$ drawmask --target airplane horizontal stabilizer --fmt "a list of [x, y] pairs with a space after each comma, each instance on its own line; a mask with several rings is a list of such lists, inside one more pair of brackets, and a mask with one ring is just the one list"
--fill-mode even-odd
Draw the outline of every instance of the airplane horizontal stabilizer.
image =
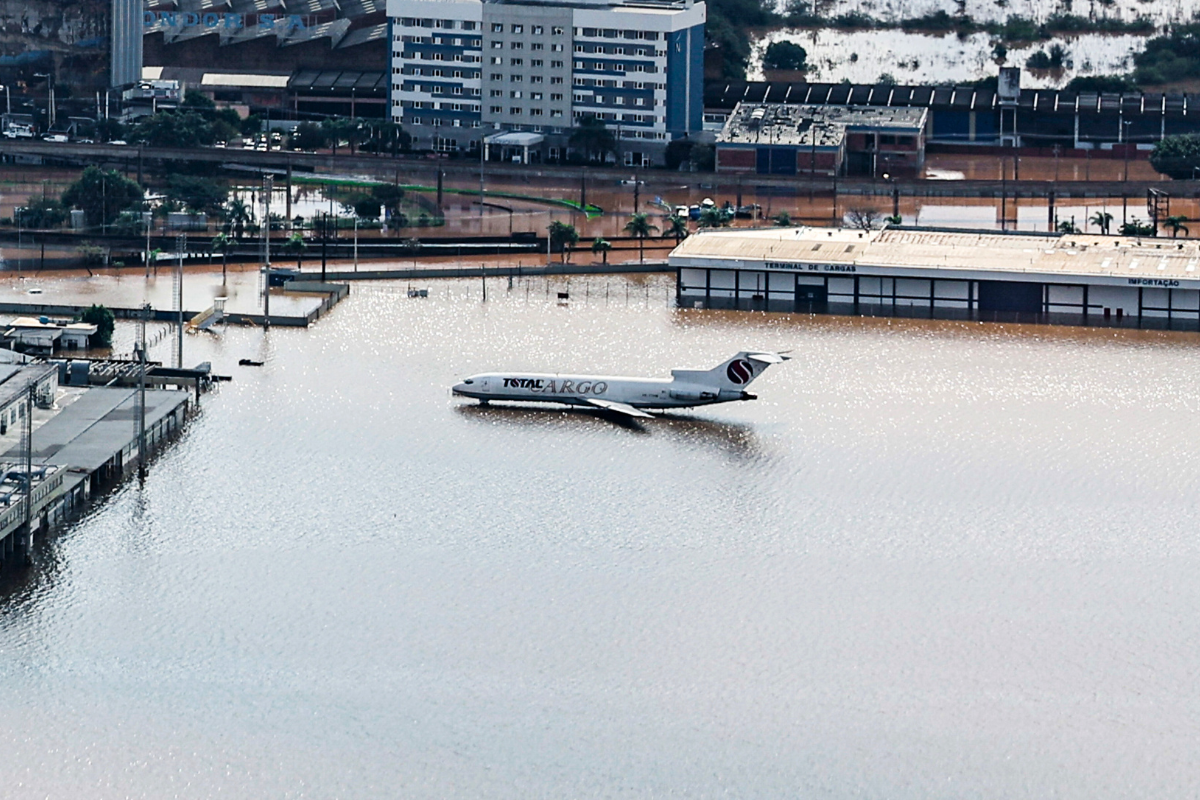
[[624, 414], [628, 416], [640, 418], [654, 418], [653, 415], [638, 409], [628, 404], [604, 400], [596, 398], [587, 398], [586, 403], [602, 409]]
[[791, 357], [780, 353], [763, 352], [759, 353], [750, 353], [745, 357], [762, 363], [771, 364], [783, 363]]

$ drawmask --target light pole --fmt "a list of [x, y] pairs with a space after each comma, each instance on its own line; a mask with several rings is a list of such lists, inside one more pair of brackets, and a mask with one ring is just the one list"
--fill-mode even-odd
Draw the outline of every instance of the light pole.
[[1132, 120], [1125, 120], [1121, 119], [1122, 130], [1124, 165], [1124, 171], [1122, 193], [1122, 225], [1127, 225], [1127, 197], [1128, 193], [1127, 186], [1128, 180], [1129, 154], [1128, 150], [1129, 146], [1129, 128], [1132, 124]]
[[270, 199], [273, 186], [273, 176], [267, 175], [263, 177], [262, 191], [264, 206], [263, 233], [264, 267], [264, 283], [263, 290], [264, 312], [264, 329], [269, 329], [270, 325], [269, 313], [270, 281], [271, 277], [270, 256]]
[[898, 220], [900, 219], [899, 208], [899, 201], [898, 186], [895, 177], [886, 172], [882, 176], [884, 180], [891, 183], [892, 190], [893, 212], [892, 216], [893, 220], [893, 224], [899, 224]]
[[2, 85], [3, 90], [4, 89], [6, 97], [6, 113], [10, 116], [12, 112], [11, 107], [11, 100], [10, 87], [6, 84]]

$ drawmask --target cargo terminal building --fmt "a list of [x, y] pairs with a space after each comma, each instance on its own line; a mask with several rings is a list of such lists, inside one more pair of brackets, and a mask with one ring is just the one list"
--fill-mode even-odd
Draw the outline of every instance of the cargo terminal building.
[[802, 228], [705, 231], [687, 238], [670, 254], [669, 264], [677, 273], [677, 297], [680, 307], [1082, 324], [1200, 330], [1200, 243], [1189, 241], [1107, 236], [1035, 234], [892, 228], [877, 230]]

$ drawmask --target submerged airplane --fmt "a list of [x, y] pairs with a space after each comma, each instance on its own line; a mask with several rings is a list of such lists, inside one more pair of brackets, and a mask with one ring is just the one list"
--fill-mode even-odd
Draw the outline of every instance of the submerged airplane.
[[744, 389], [772, 364], [781, 363], [791, 358], [784, 353], [751, 351], [742, 351], [717, 367], [707, 370], [673, 369], [670, 379], [524, 373], [485, 373], [468, 377], [453, 387], [453, 394], [478, 399], [482, 405], [492, 401], [518, 401], [549, 402], [592, 407], [633, 417], [652, 418], [644, 409], [669, 409], [757, 399]]

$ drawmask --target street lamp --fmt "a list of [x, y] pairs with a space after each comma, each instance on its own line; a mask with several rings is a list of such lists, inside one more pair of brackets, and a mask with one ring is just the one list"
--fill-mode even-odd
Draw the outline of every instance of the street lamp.
[[1127, 120], [1121, 119], [1122, 131], [1122, 137], [1124, 160], [1124, 172], [1122, 194], [1122, 225], [1127, 224], [1127, 197], [1128, 193], [1127, 186], [1128, 181], [1129, 153], [1129, 128], [1132, 124], [1132, 120]]
[[48, 82], [48, 127], [52, 129], [56, 121], [55, 104], [54, 77], [53, 73], [35, 73], [33, 77], [39, 77], [46, 78]]
[[887, 182], [891, 183], [892, 190], [893, 212], [892, 217], [895, 222], [892, 224], [897, 224], [900, 218], [899, 209], [899, 201], [898, 186], [895, 177], [884, 171], [882, 178]]
[[11, 100], [10, 87], [6, 84], [2, 85], [3, 90], [4, 89], [6, 97], [6, 113], [10, 116], [12, 112], [11, 105]]

